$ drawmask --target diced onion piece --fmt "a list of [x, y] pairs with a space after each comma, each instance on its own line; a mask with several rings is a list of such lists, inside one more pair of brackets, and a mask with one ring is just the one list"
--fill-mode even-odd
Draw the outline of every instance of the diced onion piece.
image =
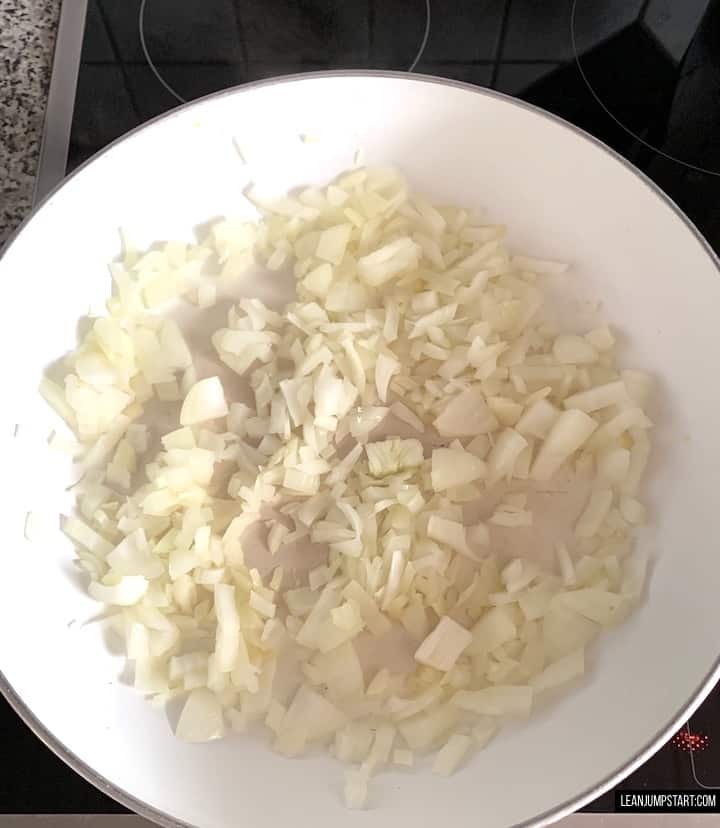
[[48, 403], [69, 426], [74, 429], [76, 426], [76, 418], [73, 410], [66, 400], [66, 396], [62, 388], [47, 377], [43, 377], [39, 386], [39, 392]]
[[149, 579], [157, 577], [164, 572], [164, 567], [161, 561], [151, 553], [143, 528], [141, 528], [126, 536], [106, 557], [107, 564], [116, 572], [121, 575], [142, 575]]
[[420, 248], [413, 240], [407, 237], [403, 237], [391, 242], [369, 254], [359, 258], [357, 262], [358, 274], [370, 286], [377, 287], [384, 284], [404, 270], [414, 267], [418, 264]]
[[586, 588], [562, 593], [555, 598], [565, 606], [588, 619], [604, 626], [609, 626], [615, 621], [623, 604], [623, 597], [608, 591], [595, 588]]
[[648, 374], [644, 372], [636, 370], [623, 370], [621, 375], [629, 396], [635, 404], [642, 407], [646, 404], [650, 396], [653, 386], [653, 378]]
[[368, 443], [365, 447], [368, 459], [370, 474], [376, 477], [380, 477], [396, 473], [404, 469], [420, 465], [423, 460], [423, 446], [417, 439], [400, 439], [396, 438], [373, 443]]
[[629, 450], [621, 447], [609, 447], [597, 455], [597, 464], [598, 478], [612, 485], [617, 485], [622, 484], [627, 477], [630, 468], [631, 454]]
[[198, 286], [197, 295], [197, 304], [202, 309], [206, 309], [211, 307], [217, 302], [217, 287], [211, 283], [204, 283]]
[[493, 717], [480, 717], [480, 721], [473, 727], [472, 732], [477, 748], [480, 749], [486, 746], [490, 742], [497, 731], [497, 720]]
[[547, 666], [541, 673], [531, 679], [531, 684], [535, 692], [551, 689], [568, 682], [584, 674], [585, 666], [584, 649], [580, 648]]
[[525, 412], [515, 426], [515, 430], [524, 435], [530, 435], [541, 438], [544, 438], [549, 430], [557, 420], [561, 413], [558, 409], [545, 399], [541, 399], [534, 402]]
[[148, 629], [145, 625], [135, 622], [130, 625], [126, 638], [127, 658], [130, 660], [147, 659], [150, 655], [150, 638]]
[[558, 594], [551, 602], [547, 612], [542, 619], [542, 633], [544, 646], [548, 660], [555, 660], [575, 650], [588, 644], [597, 634], [599, 630], [598, 624], [560, 602], [562, 594]]
[[481, 459], [485, 459], [490, 449], [490, 441], [487, 435], [484, 434], [478, 435], [468, 442], [465, 448], [469, 452]]
[[369, 725], [362, 722], [350, 722], [336, 732], [335, 741], [336, 755], [338, 759], [344, 762], [362, 762], [366, 757], [372, 744], [373, 733]]
[[625, 520], [634, 525], [643, 525], [646, 521], [646, 511], [644, 506], [634, 498], [625, 495], [620, 498], [620, 511]]
[[601, 450], [613, 442], [618, 440], [624, 432], [634, 429], [640, 430], [652, 427], [652, 423], [640, 408], [632, 407], [625, 409], [597, 429], [587, 444], [588, 450], [593, 451]]
[[472, 739], [466, 735], [457, 733], [452, 735], [446, 743], [437, 754], [434, 761], [432, 769], [433, 773], [443, 776], [451, 776], [459, 766], [467, 753], [472, 743]]
[[192, 364], [192, 355], [179, 327], [172, 319], [165, 320], [160, 330], [160, 345], [165, 359], [169, 367], [176, 369], [184, 369], [188, 367]]
[[564, 543], [558, 543], [555, 547], [557, 557], [561, 576], [564, 586], [569, 587], [575, 586], [577, 580], [574, 566], [567, 547]]
[[517, 558], [509, 563], [500, 573], [501, 579], [508, 593], [518, 592], [528, 586], [536, 578], [540, 571], [538, 565], [531, 561], [527, 561]]
[[168, 687], [167, 674], [163, 660], [149, 655], [147, 658], [141, 658], [136, 660], [135, 668], [134, 685], [135, 689], [143, 693], [163, 693], [168, 691]]
[[326, 478], [327, 485], [333, 485], [338, 482], [343, 480], [351, 471], [359, 459], [363, 452], [364, 446], [358, 443], [354, 448], [350, 450], [340, 462], [336, 464]]
[[414, 657], [416, 661], [444, 672], [451, 670], [457, 660], [473, 639], [473, 635], [450, 617], [443, 616], [432, 632], [425, 639], [415, 653]]
[[204, 688], [199, 688], [192, 691], [189, 695], [182, 710], [176, 729], [176, 736], [183, 741], [190, 742], [205, 742], [223, 737], [224, 728], [221, 704], [214, 692]]
[[329, 311], [338, 313], [343, 312], [361, 311], [367, 304], [368, 300], [368, 292], [366, 287], [361, 283], [354, 281], [348, 282], [334, 281], [331, 286], [325, 298], [324, 305]]
[[330, 264], [326, 263], [322, 263], [308, 273], [304, 278], [302, 283], [306, 290], [319, 297], [323, 297], [327, 295], [333, 280], [333, 270]]
[[103, 558], [113, 550], [113, 545], [85, 523], [74, 517], [68, 517], [63, 520], [62, 528], [65, 534], [73, 540], [91, 552]]
[[621, 379], [580, 392], [565, 399], [564, 404], [565, 409], [576, 409], [589, 413], [616, 404], [622, 405], [627, 404], [630, 400], [625, 384]]
[[355, 769], [350, 767], [345, 773], [344, 797], [346, 806], [350, 809], [361, 809], [365, 807], [368, 795], [368, 770], [364, 768]]
[[288, 709], [280, 733], [302, 728], [307, 741], [319, 741], [333, 734], [347, 723], [347, 717], [337, 707], [318, 693], [306, 685], [302, 685], [296, 693]]
[[528, 445], [528, 440], [512, 428], [506, 428], [501, 432], [489, 454], [487, 462], [488, 466], [488, 476], [491, 483], [510, 476], [521, 453]]
[[584, 336], [592, 346], [599, 351], [605, 352], [611, 350], [615, 344], [615, 339], [607, 325], [592, 330]]
[[561, 335], [556, 338], [553, 344], [553, 355], [556, 361], [561, 364], [589, 364], [597, 362], [598, 358], [598, 353], [594, 346], [586, 339], [580, 336], [572, 335]]
[[536, 480], [542, 481], [550, 479], [553, 475], [571, 455], [583, 445], [597, 428], [597, 422], [581, 410], [572, 409], [562, 412], [550, 430], [537, 455], [531, 469], [531, 477]]
[[623, 596], [630, 600], [635, 600], [641, 596], [646, 578], [648, 565], [648, 556], [639, 551], [635, 551], [623, 564], [621, 591]]
[[318, 653], [313, 659], [312, 664], [316, 671], [316, 680], [320, 680], [330, 698], [342, 700], [351, 699], [360, 699], [365, 692], [365, 683], [362, 668], [354, 646], [350, 640], [345, 642], [325, 652]]
[[368, 628], [374, 635], [379, 636], [383, 635], [391, 629], [391, 625], [389, 620], [380, 610], [375, 602], [360, 585], [355, 581], [351, 581], [343, 592], [344, 596], [349, 599], [355, 601], [359, 608], [360, 613]]
[[527, 716], [531, 710], [533, 698], [533, 690], [531, 686], [517, 685], [498, 685], [475, 691], [460, 691], [452, 698], [452, 703], [460, 709], [483, 715], [496, 716]]
[[425, 426], [422, 420], [409, 409], [406, 405], [399, 401], [395, 401], [390, 407], [390, 413], [407, 424], [412, 428], [421, 433], [425, 431]]
[[461, 393], [447, 404], [442, 412], [434, 422], [434, 426], [441, 435], [449, 437], [460, 437], [473, 436], [490, 432], [497, 428], [498, 422], [495, 416], [488, 407], [484, 396], [479, 388], [473, 387]]
[[393, 764], [403, 767], [412, 767], [414, 763], [414, 753], [410, 750], [400, 748], [396, 748], [393, 752]]
[[405, 570], [405, 555], [402, 549], [397, 548], [392, 551], [390, 566], [383, 596], [382, 607], [383, 611], [388, 610], [393, 600], [399, 591], [403, 574]]
[[650, 453], [649, 443], [637, 443], [630, 449], [630, 462], [628, 472], [620, 487], [621, 490], [624, 494], [632, 496], [636, 493], [648, 462]]
[[397, 360], [381, 352], [378, 356], [375, 368], [375, 381], [378, 397], [382, 403], [386, 402], [389, 384], [392, 376], [400, 371], [401, 365]]
[[239, 655], [246, 649], [241, 637], [240, 624], [240, 619], [235, 599], [235, 587], [228, 584], [216, 584], [214, 588], [214, 597], [215, 611], [218, 624], [215, 656], [218, 669], [222, 672], [228, 672], [234, 667]]
[[83, 445], [77, 441], [69, 439], [53, 431], [48, 439], [48, 445], [54, 450], [73, 457], [79, 457], [83, 452]]
[[352, 229], [352, 225], [346, 223], [331, 227], [321, 232], [319, 238], [315, 254], [317, 258], [322, 259], [335, 265], [339, 265], [343, 259], [350, 237]]
[[506, 606], [497, 606], [489, 609], [481, 616], [472, 629], [472, 642], [467, 649], [470, 654], [479, 654], [489, 652], [501, 645], [514, 639], [517, 634], [517, 628], [512, 618], [512, 614]]
[[191, 449], [197, 447], [192, 429], [187, 427], [183, 427], [164, 435], [161, 439], [164, 448], [168, 451], [172, 449]]
[[438, 742], [446, 734], [455, 727], [460, 718], [459, 710], [452, 705], [448, 704], [436, 708], [427, 713], [423, 713], [404, 720], [398, 723], [398, 729], [411, 750], [415, 751], [427, 749]]
[[116, 585], [108, 586], [94, 582], [89, 585], [88, 592], [93, 599], [107, 604], [119, 606], [131, 606], [137, 603], [144, 596], [147, 591], [149, 583], [145, 577], [134, 575], [122, 576]]
[[458, 522], [450, 520], [435, 514], [432, 514], [428, 522], [427, 531], [428, 537], [441, 543], [462, 554], [472, 554], [467, 543], [466, 530], [464, 526]]
[[526, 620], [531, 621], [542, 618], [546, 614], [554, 593], [553, 589], [544, 584], [540, 584], [517, 594], [517, 602]]
[[189, 426], [228, 415], [229, 411], [221, 382], [217, 376], [198, 381], [190, 390], [186, 396], [180, 412], [180, 422], [182, 426]]
[[440, 491], [470, 483], [485, 476], [487, 469], [486, 464], [471, 453], [463, 450], [438, 448], [433, 450], [432, 457], [432, 486], [435, 491]]
[[270, 704], [265, 720], [265, 724], [273, 733], [277, 734], [280, 730], [287, 711], [280, 703], [273, 699]]
[[585, 509], [578, 520], [575, 527], [575, 533], [578, 538], [592, 538], [597, 534], [610, 509], [613, 499], [613, 494], [611, 489], [597, 489], [591, 495]]
[[365, 765], [371, 770], [384, 765], [389, 761], [396, 732], [395, 726], [388, 724], [383, 724], [377, 728], [372, 747], [368, 755]]

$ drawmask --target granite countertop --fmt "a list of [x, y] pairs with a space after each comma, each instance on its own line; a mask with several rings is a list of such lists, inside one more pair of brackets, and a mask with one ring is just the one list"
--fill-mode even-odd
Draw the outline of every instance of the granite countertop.
[[0, 0], [0, 246], [31, 209], [35, 176], [39, 155], [56, 30], [61, 0]]

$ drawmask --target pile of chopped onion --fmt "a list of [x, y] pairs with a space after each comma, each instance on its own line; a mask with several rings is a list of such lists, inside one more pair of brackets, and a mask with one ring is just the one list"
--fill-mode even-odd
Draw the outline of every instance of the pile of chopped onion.
[[[292, 757], [321, 746], [352, 766], [345, 781], [348, 806], [362, 807], [371, 775], [386, 766], [411, 767], [416, 755], [437, 750], [432, 770], [450, 775], [508, 719], [527, 716], [543, 694], [584, 674], [586, 647], [602, 629], [620, 621], [642, 593], [646, 562], [631, 550], [631, 533], [646, 517], [637, 493], [648, 458], [650, 421], [643, 410], [652, 384], [646, 373], [615, 368], [615, 335], [604, 325], [582, 335], [555, 330], [542, 319], [544, 278], [566, 270], [560, 263], [510, 254], [503, 227], [480, 224], [465, 208], [433, 205], [410, 191], [394, 169], [355, 169], [329, 185], [270, 203], [249, 192], [261, 215], [257, 223], [221, 220], [198, 245], [173, 242], [141, 254], [127, 246], [123, 263], [113, 265], [114, 294], [77, 351], [68, 358], [63, 386], [44, 378], [40, 391], [75, 432], [77, 443], [53, 434], [52, 445], [68, 444], [84, 465], [75, 514], [64, 520], [95, 599], [113, 608], [112, 625], [124, 638], [137, 689], [159, 703], [185, 698], [176, 736], [196, 743], [261, 724], [278, 753]], [[268, 271], [294, 270], [298, 300], [280, 310], [253, 299], [238, 301], [198, 354], [168, 312], [180, 300], [208, 308], [252, 266]], [[566, 496], [581, 492], [576, 521], [553, 541], [554, 560], [535, 555], [534, 531], [560, 479]], [[147, 425], [161, 402], [172, 426]], [[208, 373], [208, 349], [219, 359]]]

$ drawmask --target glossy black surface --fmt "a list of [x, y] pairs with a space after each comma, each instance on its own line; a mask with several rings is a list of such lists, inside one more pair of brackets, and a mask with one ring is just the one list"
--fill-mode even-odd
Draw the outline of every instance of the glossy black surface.
[[[574, 37], [583, 77], [573, 48], [571, 0], [431, 0], [431, 26], [417, 71], [466, 81], [515, 95], [558, 114], [601, 138], [657, 181], [693, 219], [716, 249], [720, 251], [720, 175], [720, 123], [720, 0], [576, 0]], [[144, 30], [148, 51], [162, 78], [186, 101], [246, 81], [296, 72], [336, 68], [408, 69], [417, 55], [426, 26], [426, 0], [147, 0]], [[180, 103], [157, 79], [143, 54], [138, 27], [140, 0], [90, 0], [73, 123], [69, 170], [129, 129]], [[120, 812], [124, 809], [95, 790], [51, 754], [0, 699], [0, 739], [6, 757], [13, 757], [0, 777], [0, 812]], [[670, 743], [619, 787], [631, 789], [692, 789], [720, 784], [720, 695], [716, 689], [690, 723], [691, 730], [708, 736], [707, 746], [692, 755]], [[607, 812], [614, 806], [611, 792], [586, 809]], [[579, 733], [577, 751], [589, 749]]]

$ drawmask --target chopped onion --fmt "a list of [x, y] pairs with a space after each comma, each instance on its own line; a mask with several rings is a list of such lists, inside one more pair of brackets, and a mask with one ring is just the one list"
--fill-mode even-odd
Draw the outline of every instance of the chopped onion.
[[620, 511], [625, 520], [629, 523], [635, 525], [644, 524], [646, 520], [646, 514], [645, 507], [638, 501], [631, 497], [624, 495], [620, 500]]
[[229, 410], [226, 401], [224, 392], [218, 377], [212, 377], [198, 382], [187, 392], [180, 414], [180, 425], [185, 426], [194, 425], [198, 423], [226, 416]]
[[88, 590], [90, 596], [96, 600], [110, 605], [125, 606], [131, 606], [135, 604], [146, 594], [149, 583], [145, 577], [137, 575], [130, 575], [121, 577], [115, 585], [109, 586], [94, 582], [89, 585]]
[[375, 443], [370, 443], [365, 446], [368, 459], [370, 474], [376, 477], [380, 477], [396, 473], [404, 469], [420, 465], [423, 460], [423, 451], [422, 444], [416, 439], [391, 439]]
[[459, 709], [449, 704], [436, 708], [428, 713], [423, 713], [400, 722], [397, 728], [412, 751], [424, 750], [434, 745], [456, 726], [460, 718]]
[[412, 767], [414, 763], [414, 755], [412, 751], [400, 748], [396, 748], [393, 752], [393, 764], [403, 767]]
[[473, 436], [493, 431], [497, 428], [498, 421], [489, 409], [480, 388], [470, 388], [463, 392], [446, 405], [442, 413], [434, 422], [434, 426], [441, 435], [451, 437]]
[[575, 585], [577, 581], [574, 566], [568, 550], [564, 543], [558, 543], [555, 547], [560, 569], [560, 572], [564, 586], [571, 587]]
[[496, 716], [525, 716], [529, 714], [532, 705], [533, 695], [533, 689], [528, 686], [508, 686], [499, 685], [475, 691], [460, 691], [453, 697], [453, 704], [460, 709], [483, 715]]
[[486, 464], [471, 453], [464, 450], [450, 449], [435, 449], [432, 454], [432, 486], [435, 491], [440, 491], [472, 482], [485, 476], [487, 469]]
[[503, 644], [514, 639], [517, 634], [517, 628], [512, 618], [512, 614], [508, 608], [503, 606], [489, 608], [477, 622], [472, 630], [472, 642], [467, 650], [473, 654], [479, 654], [489, 652]]
[[414, 657], [416, 661], [438, 670], [446, 672], [452, 668], [461, 654], [473, 640], [473, 635], [451, 618], [443, 616], [435, 628], [425, 639], [415, 653]]
[[611, 625], [623, 604], [623, 598], [615, 593], [595, 588], [587, 588], [572, 591], [559, 595], [556, 600], [561, 601], [563, 605], [571, 609], [590, 620], [605, 626]]
[[549, 430], [557, 420], [561, 413], [549, 402], [545, 399], [539, 399], [532, 404], [525, 412], [515, 426], [516, 431], [524, 435], [531, 435], [540, 438], [544, 438]]
[[399, 361], [382, 353], [378, 355], [378, 357], [375, 368], [375, 380], [378, 397], [382, 403], [386, 402], [389, 384], [393, 375], [399, 372], [401, 367]]
[[224, 731], [222, 709], [219, 701], [215, 694], [206, 689], [198, 688], [191, 692], [186, 701], [177, 724], [176, 736], [183, 741], [192, 742], [204, 742], [222, 737]]
[[621, 379], [569, 396], [564, 402], [565, 409], [576, 409], [589, 413], [616, 404], [622, 405], [628, 403], [630, 399], [625, 384]]
[[585, 670], [584, 657], [584, 649], [578, 649], [551, 664], [531, 680], [532, 687], [537, 692], [553, 688], [570, 681], [584, 674]]
[[531, 477], [536, 480], [544, 481], [549, 479], [562, 465], [567, 459], [585, 443], [597, 427], [597, 422], [580, 410], [573, 409], [562, 412], [551, 428], [540, 449], [531, 468]]
[[587, 504], [585, 509], [578, 520], [575, 527], [575, 533], [578, 538], [593, 538], [598, 532], [601, 525], [608, 513], [612, 504], [613, 498], [613, 492], [609, 489], [597, 489], [591, 496]]
[[556, 338], [553, 347], [553, 355], [557, 362], [561, 364], [588, 364], [597, 362], [598, 358], [598, 353], [591, 343], [582, 337], [573, 335], [561, 335]]
[[458, 522], [447, 519], [433, 513], [429, 519], [427, 529], [428, 537], [444, 544], [454, 550], [463, 554], [471, 554], [467, 543], [466, 530], [464, 526]]
[[[441, 775], [452, 774], [470, 750], [488, 744], [504, 718], [529, 714], [535, 694], [566, 684], [584, 673], [586, 648], [601, 628], [621, 621], [643, 593], [649, 561], [642, 553], [628, 554], [633, 532], [647, 517], [637, 494], [650, 456], [651, 421], [644, 410], [653, 382], [643, 371], [615, 367], [616, 334], [603, 325], [583, 335], [554, 328], [542, 318], [545, 284], [568, 267], [559, 262], [509, 254], [504, 226], [476, 226], [466, 208], [434, 205], [414, 194], [394, 169], [357, 168], [330, 183], [271, 201], [247, 189], [262, 218], [256, 223], [230, 219], [215, 222], [200, 244], [170, 241], [143, 253], [127, 245], [122, 263], [113, 263], [114, 296], [65, 365], [63, 381], [42, 380], [40, 392], [75, 434], [72, 442], [54, 435], [49, 444], [79, 463], [83, 476], [76, 488], [78, 512], [62, 522], [95, 599], [115, 608], [111, 625], [123, 635], [136, 689], [158, 706], [187, 694], [176, 733], [190, 742], [220, 738], [227, 725], [240, 734], [256, 724], [270, 732], [274, 751], [290, 757], [333, 744], [337, 759], [357, 765], [345, 780], [348, 805], [363, 808], [370, 775], [389, 764], [412, 766], [415, 751], [439, 748], [432, 768]], [[205, 342], [199, 334], [220, 294], [244, 295], [240, 279], [253, 266], [295, 275], [296, 299], [281, 309], [244, 297], [229, 308], [226, 323]], [[553, 538], [544, 498], [567, 499], [566, 523], [574, 519], [577, 488], [589, 498], [576, 523], [572, 554], [564, 542], [573, 527], [559, 525]], [[516, 543], [555, 546], [555, 560], [518, 556]], [[170, 300], [191, 303], [176, 318], [161, 315]], [[222, 375], [206, 377], [215, 357], [223, 364]], [[155, 401], [168, 420], [155, 426]]]
[[346, 806], [351, 809], [360, 809], [365, 806], [368, 794], [368, 771], [365, 769], [351, 769], [346, 770], [344, 793]]
[[461, 763], [468, 751], [472, 743], [471, 738], [463, 734], [456, 733], [452, 735], [436, 756], [432, 769], [434, 773], [443, 776], [450, 776], [457, 768]]

